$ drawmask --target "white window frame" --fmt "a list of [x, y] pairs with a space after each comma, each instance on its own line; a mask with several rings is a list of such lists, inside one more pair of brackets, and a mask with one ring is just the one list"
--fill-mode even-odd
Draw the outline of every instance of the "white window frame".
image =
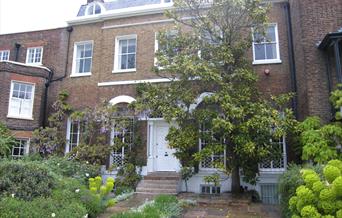
[[70, 138], [72, 126], [73, 121], [74, 122], [78, 122], [77, 131], [77, 139], [76, 146], [74, 146], [74, 147], [78, 146], [80, 142], [81, 126], [81, 122], [79, 121], [74, 121], [70, 118], [68, 118], [67, 122], [66, 139], [65, 154], [66, 154], [72, 151], [73, 147], [72, 148], [70, 144], [71, 136]]
[[284, 167], [280, 168], [273, 167], [273, 160], [270, 161], [270, 167], [268, 168], [264, 168], [260, 163], [259, 166], [259, 171], [262, 173], [269, 173], [280, 172], [284, 172], [287, 168], [287, 160], [286, 143], [286, 138], [284, 135], [282, 138], [281, 136], [282, 144], [282, 148], [283, 150], [282, 155], [283, 163]]
[[16, 138], [17, 141], [20, 141], [20, 146], [21, 144], [22, 146], [21, 141], [26, 141], [26, 146], [23, 147], [24, 150], [23, 155], [14, 155], [14, 149], [17, 148], [21, 149], [21, 146], [17, 147], [19, 146], [13, 146], [11, 150], [11, 156], [14, 158], [20, 158], [24, 156], [29, 154], [30, 140], [29, 138]]
[[[159, 47], [158, 32], [155, 32], [155, 43], [154, 64], [155, 67], [158, 67], [159, 70], [162, 70], [166, 67], [158, 66], [158, 60], [156, 56], [157, 51], [158, 53]], [[172, 30], [167, 30], [167, 34], [178, 34], [178, 31], [174, 29], [170, 29]]]
[[[85, 16], [94, 16], [102, 14], [105, 10], [105, 7], [101, 4], [97, 2], [94, 2], [90, 4], [86, 7], [85, 14]], [[100, 13], [96, 14], [95, 15], [96, 6], [99, 6], [101, 9]], [[93, 6], [93, 8], [92, 13], [89, 13], [89, 11], [92, 6]]]
[[274, 26], [275, 28], [276, 49], [277, 58], [273, 59], [256, 60], [255, 57], [256, 57], [255, 52], [255, 45], [257, 45], [261, 43], [256, 43], [254, 37], [254, 30], [252, 27], [252, 37], [253, 41], [252, 45], [253, 55], [253, 65], [266, 64], [277, 64], [282, 63], [281, 59], [280, 58], [280, 52], [279, 39], [278, 28], [278, 24], [276, 23], [271, 23], [267, 24], [267, 27]]
[[[74, 45], [73, 57], [72, 72], [70, 76], [71, 77], [78, 77], [91, 76], [92, 74], [93, 61], [94, 51], [94, 41], [92, 40], [86, 40], [88, 41], [83, 41], [75, 42]], [[92, 52], [91, 61], [90, 72], [86, 72], [80, 73], [76, 72], [77, 62], [77, 46], [80, 45], [84, 45], [87, 44], [91, 44], [92, 46]]]
[[[10, 57], [10, 50], [0, 50], [0, 61], [8, 61]], [[7, 53], [7, 59], [4, 59], [5, 55], [3, 54]]]
[[[214, 162], [214, 157], [219, 156], [223, 156], [224, 166], [225, 169], [226, 167], [226, 149], [224, 149], [223, 154], [219, 155], [212, 154], [211, 157], [211, 162]], [[206, 167], [202, 167], [202, 161], [200, 161], [199, 165], [199, 169], [203, 171], [215, 171], [219, 170], [219, 168], [211, 167], [212, 168]], [[200, 152], [202, 149], [202, 140], [200, 136], [199, 141], [199, 145], [198, 143], [199, 149]], [[200, 125], [199, 130], [201, 133], [202, 131], [201, 126]]]
[[[35, 120], [33, 119], [34, 105], [35, 89], [35, 85], [34, 83], [22, 82], [24, 81], [11, 80], [10, 97], [9, 95], [8, 111], [7, 118], [21, 119], [30, 120]], [[11, 104], [14, 86], [14, 83], [16, 83], [28, 85], [32, 85], [32, 91], [31, 110], [32, 112], [30, 116], [23, 116], [19, 114], [13, 114], [13, 112], [11, 112]]]
[[[125, 157], [126, 153], [124, 145], [121, 149], [121, 152], [120, 150], [114, 151], [110, 154], [109, 165], [112, 166], [113, 166], [114, 162], [114, 156], [118, 156], [121, 157], [121, 164], [119, 164], [118, 168], [123, 167], [125, 164]], [[115, 128], [114, 127], [111, 129], [110, 138], [110, 146], [114, 146], [114, 140], [116, 136], [116, 134], [118, 135], [122, 134], [122, 142], [124, 143], [127, 138], [126, 139], [125, 131], [115, 132]], [[135, 122], [133, 117], [127, 117], [126, 118], [131, 120], [128, 122], [132, 122], [132, 129], [130, 129], [131, 135], [132, 144], [134, 140], [134, 126]], [[129, 147], [128, 149], [130, 149]]]
[[[39, 46], [37, 47], [29, 47], [27, 48], [26, 57], [26, 64], [33, 65], [42, 65], [43, 53], [43, 46]], [[41, 51], [40, 62], [29, 62], [30, 53], [30, 49], [31, 50], [34, 49], [34, 57], [37, 52], [37, 49], [41, 49]]]
[[[137, 34], [130, 34], [132, 35], [117, 36], [115, 40], [115, 47], [114, 64], [114, 68], [112, 72], [113, 73], [119, 73], [132, 72], [136, 72], [137, 67], [137, 63], [138, 45], [138, 41]], [[135, 68], [129, 69], [120, 69], [119, 66], [119, 47], [120, 40], [128, 40], [130, 39], [134, 39], [136, 40], [135, 51]]]

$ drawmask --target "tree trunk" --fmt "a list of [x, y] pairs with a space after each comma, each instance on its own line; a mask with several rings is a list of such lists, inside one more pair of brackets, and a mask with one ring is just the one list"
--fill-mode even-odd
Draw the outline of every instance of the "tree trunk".
[[236, 194], [240, 193], [240, 179], [239, 170], [239, 166], [234, 166], [232, 170], [232, 178], [231, 189], [232, 193]]

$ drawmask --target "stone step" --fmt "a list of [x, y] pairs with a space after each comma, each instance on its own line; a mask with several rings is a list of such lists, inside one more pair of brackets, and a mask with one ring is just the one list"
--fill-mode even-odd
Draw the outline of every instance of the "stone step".
[[144, 177], [144, 180], [176, 180], [176, 181], [180, 180], [180, 175], [178, 173], [172, 172], [153, 172], [155, 173], [151, 173]]
[[176, 189], [172, 189], [156, 188], [146, 188], [138, 187], [136, 190], [137, 193], [148, 193], [165, 194], [172, 193], [177, 194], [177, 193]]
[[177, 192], [163, 193], [159, 193], [145, 192], [140, 192], [136, 191], [135, 193], [137, 194], [148, 195], [152, 196], [156, 196], [160, 194], [171, 195], [177, 195], [178, 193]]
[[178, 185], [178, 182], [180, 181], [174, 180], [143, 180], [139, 183], [143, 184], [147, 184], [162, 185]]
[[139, 183], [138, 187], [149, 188], [162, 188], [177, 189], [178, 185], [177, 187], [177, 184], [160, 184], [148, 183], [144, 182], [140, 184]]

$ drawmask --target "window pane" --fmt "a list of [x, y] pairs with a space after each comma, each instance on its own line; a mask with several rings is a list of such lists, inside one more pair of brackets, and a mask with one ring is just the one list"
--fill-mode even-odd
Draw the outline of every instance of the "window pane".
[[254, 35], [254, 42], [258, 43], [263, 42], [264, 42], [264, 38], [263, 35], [257, 32], [255, 32]]
[[93, 5], [89, 7], [87, 13], [87, 15], [92, 15], [94, 12], [94, 6]]
[[127, 40], [120, 40], [120, 44], [119, 42], [120, 46], [120, 52], [119, 50], [120, 54], [126, 54], [127, 52]]
[[91, 58], [88, 58], [84, 60], [84, 72], [91, 72]]
[[85, 45], [85, 50], [84, 57], [92, 57], [92, 44], [90, 43], [86, 44]]
[[98, 5], [96, 5], [95, 8], [95, 14], [100, 14], [101, 12], [101, 7]]
[[277, 57], [276, 44], [274, 43], [270, 44], [266, 44], [266, 54], [267, 58], [265, 59], [277, 59]]
[[271, 42], [276, 42], [276, 39], [275, 26], [269, 26], [267, 30], [266, 37], [266, 41]]
[[132, 54], [128, 55], [128, 67], [126, 68], [131, 69], [135, 68], [135, 54]]
[[265, 52], [265, 45], [263, 44], [256, 44], [254, 45], [255, 53], [255, 60], [265, 60], [266, 57]]
[[17, 83], [14, 83], [13, 88], [13, 90], [19, 91], [19, 86], [21, 86]]
[[77, 45], [77, 52], [76, 56], [77, 58], [81, 58], [83, 56], [84, 46], [85, 45]]
[[17, 91], [13, 91], [12, 97], [18, 98], [19, 96], [19, 92]]
[[127, 69], [127, 55], [121, 55], [120, 68], [121, 69]]
[[129, 42], [128, 49], [128, 53], [135, 53], [136, 45], [136, 39], [130, 39]]

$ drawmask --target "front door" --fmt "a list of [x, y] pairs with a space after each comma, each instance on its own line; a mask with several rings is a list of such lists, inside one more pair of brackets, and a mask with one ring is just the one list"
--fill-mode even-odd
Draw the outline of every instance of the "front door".
[[175, 150], [169, 147], [169, 144], [166, 138], [167, 135], [169, 130], [169, 125], [165, 122], [158, 122], [155, 126], [154, 136], [155, 138], [155, 170], [158, 171], [179, 171], [180, 169], [180, 164], [178, 159], [174, 156]]

